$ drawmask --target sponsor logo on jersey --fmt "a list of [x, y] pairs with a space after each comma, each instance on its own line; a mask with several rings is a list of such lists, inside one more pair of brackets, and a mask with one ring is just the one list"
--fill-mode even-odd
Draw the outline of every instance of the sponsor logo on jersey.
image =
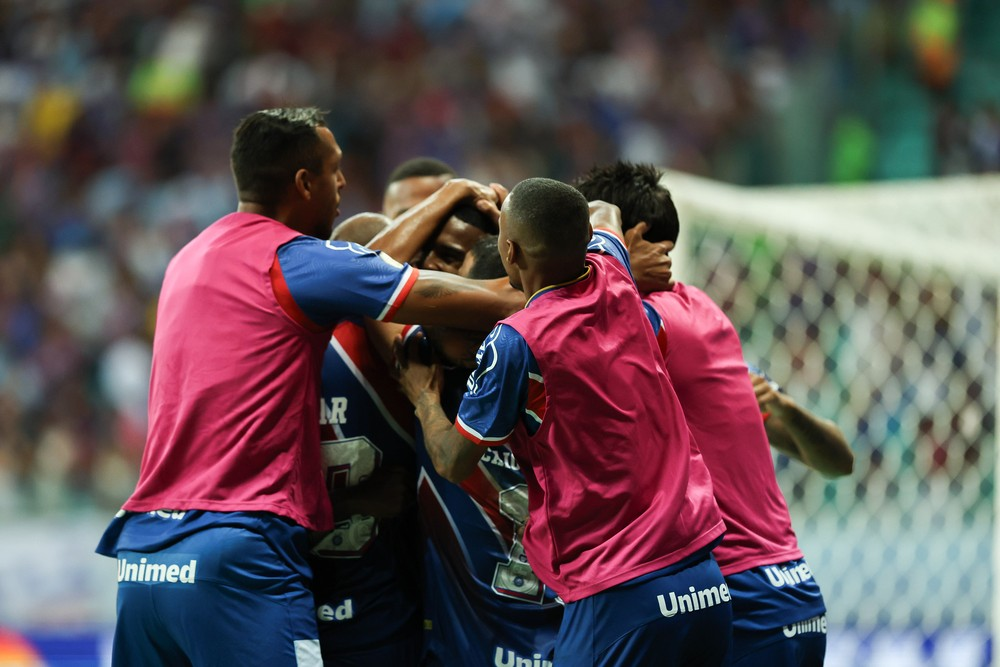
[[814, 633], [827, 634], [827, 619], [825, 614], [818, 616], [789, 625], [783, 626], [783, 634], [788, 638], [792, 638], [799, 634]]
[[171, 583], [194, 584], [196, 579], [197, 559], [192, 559], [187, 563], [182, 565], [177, 563], [148, 562], [147, 557], [141, 557], [137, 562], [126, 557], [118, 559], [117, 582], [160, 583]]
[[354, 618], [353, 603], [353, 598], [347, 598], [340, 604], [335, 607], [332, 605], [322, 605], [317, 608], [317, 620], [324, 622], [344, 621]]
[[782, 567], [775, 565], [766, 566], [763, 568], [771, 585], [777, 588], [785, 586], [794, 586], [798, 584], [812, 579], [813, 575], [810, 568], [804, 561], [792, 567]]
[[496, 646], [494, 656], [494, 667], [552, 667], [552, 661], [542, 658], [541, 654], [535, 652], [532, 657], [525, 657], [510, 649]]
[[673, 590], [669, 594], [669, 605], [665, 596], [661, 594], [657, 596], [660, 612], [665, 617], [672, 617], [676, 615], [700, 610], [712, 607], [722, 603], [728, 603], [732, 600], [727, 584], [712, 587], [696, 590], [694, 586], [689, 587], [689, 592], [678, 596]]

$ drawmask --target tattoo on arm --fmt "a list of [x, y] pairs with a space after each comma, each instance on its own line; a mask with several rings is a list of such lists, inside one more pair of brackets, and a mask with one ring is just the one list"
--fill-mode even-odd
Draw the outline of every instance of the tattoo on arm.
[[457, 432], [442, 410], [438, 397], [425, 393], [418, 400], [416, 406], [416, 414], [422, 425], [426, 450], [439, 474], [452, 481], [458, 482], [464, 479], [471, 470], [467, 470], [469, 461], [470, 448], [476, 447]]

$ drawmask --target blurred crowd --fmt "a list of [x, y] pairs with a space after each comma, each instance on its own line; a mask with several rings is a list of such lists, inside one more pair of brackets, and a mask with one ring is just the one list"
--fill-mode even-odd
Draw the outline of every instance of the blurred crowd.
[[442, 158], [470, 177], [512, 185], [530, 174], [570, 180], [594, 164], [623, 156], [745, 185], [925, 177], [1000, 170], [1000, 6], [993, 0], [848, 0], [769, 2], [765, 0], [492, 0], [205, 0], [16, 0], [0, 3], [0, 396], [0, 513], [117, 505], [132, 491], [143, 444], [151, 333], [159, 284], [170, 256], [193, 235], [236, 205], [227, 161], [231, 131], [240, 117], [257, 108], [314, 104], [329, 110], [328, 121], [344, 150], [347, 181], [342, 216], [379, 208], [385, 177], [400, 161], [420, 154]]

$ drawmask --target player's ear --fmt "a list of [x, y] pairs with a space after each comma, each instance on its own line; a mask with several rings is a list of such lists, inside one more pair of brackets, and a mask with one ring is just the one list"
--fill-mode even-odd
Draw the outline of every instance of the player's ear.
[[506, 241], [506, 246], [502, 250], [504, 253], [504, 257], [508, 265], [515, 265], [519, 264], [519, 259], [524, 255], [519, 245], [514, 241], [508, 238]]
[[303, 199], [307, 200], [311, 199], [312, 179], [312, 175], [306, 168], [301, 168], [295, 174], [294, 181], [295, 189], [299, 196]]

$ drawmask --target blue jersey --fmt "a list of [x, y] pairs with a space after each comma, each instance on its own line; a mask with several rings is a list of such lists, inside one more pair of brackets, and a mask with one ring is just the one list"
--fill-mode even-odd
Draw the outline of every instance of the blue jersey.
[[[365, 515], [342, 516], [334, 503], [335, 528], [316, 542], [310, 559], [315, 574], [314, 591], [324, 656], [366, 650], [402, 639], [408, 641], [420, 632], [420, 539], [415, 503], [397, 517], [379, 520]], [[331, 490], [362, 485], [382, 468], [403, 467], [415, 487], [417, 472], [411, 407], [382, 361], [369, 344], [363, 324], [348, 319], [336, 326], [323, 362], [320, 424], [326, 479]]]
[[[563, 611], [553, 592], [546, 588], [530, 570], [519, 537], [527, 516], [527, 498], [525, 480], [511, 452], [501, 445], [485, 449], [477, 469], [460, 487], [438, 476], [422, 446], [418, 449], [421, 463], [418, 494], [421, 521], [426, 535], [425, 650], [430, 664], [482, 666], [501, 664], [550, 664]], [[447, 374], [443, 404], [450, 415], [461, 396], [467, 374], [459, 371]]]

